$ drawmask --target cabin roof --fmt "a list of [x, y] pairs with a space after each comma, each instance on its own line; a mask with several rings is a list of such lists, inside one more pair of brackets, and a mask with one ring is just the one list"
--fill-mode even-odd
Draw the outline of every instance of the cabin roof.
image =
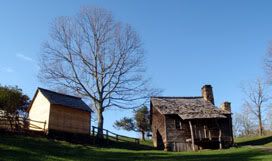
[[158, 109], [160, 113], [165, 115], [170, 114], [175, 114], [179, 115], [182, 119], [186, 120], [187, 119], [194, 119], [213, 118], [226, 118], [225, 114], [230, 114], [230, 112], [222, 110], [218, 108], [214, 105], [211, 103], [207, 101], [202, 97], [151, 97], [151, 102], [154, 108]]
[[[44, 96], [45, 96], [50, 103], [51, 104], [57, 105], [61, 105], [65, 107], [68, 107], [85, 111], [89, 112], [93, 112], [87, 104], [79, 97], [68, 95], [52, 91], [47, 89], [41, 88], [39, 87], [37, 90], [35, 95], [32, 101], [33, 102], [39, 90]], [[28, 112], [29, 111], [31, 106], [30, 104]]]

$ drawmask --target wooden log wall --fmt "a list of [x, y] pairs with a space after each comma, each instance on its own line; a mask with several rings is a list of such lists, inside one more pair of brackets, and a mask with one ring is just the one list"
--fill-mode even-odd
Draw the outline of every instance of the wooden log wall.
[[[191, 135], [190, 128], [188, 121], [185, 121], [181, 119], [178, 115], [166, 115], [166, 123], [167, 139], [170, 151], [191, 151], [193, 147], [192, 148], [191, 142], [188, 142], [188, 139], [191, 139]], [[176, 121], [180, 121], [181, 124], [180, 128], [176, 128]], [[194, 148], [197, 149], [198, 147], [197, 148], [196, 144]]]
[[[161, 114], [156, 110], [158, 109], [152, 108], [152, 131], [153, 135], [152, 136], [154, 147], [158, 147], [162, 145], [160, 144], [164, 144], [167, 143], [166, 133], [165, 120], [165, 116]], [[159, 132], [159, 134], [160, 134], [162, 138], [162, 142], [160, 143], [157, 142], [158, 138], [157, 137], [157, 132]]]

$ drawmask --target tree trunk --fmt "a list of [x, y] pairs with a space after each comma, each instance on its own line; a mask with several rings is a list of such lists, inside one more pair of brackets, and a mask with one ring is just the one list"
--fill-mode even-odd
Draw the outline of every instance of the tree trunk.
[[142, 140], [145, 141], [145, 132], [143, 131], [141, 131], [142, 136]]
[[97, 137], [101, 139], [103, 139], [103, 122], [104, 124], [103, 112], [102, 108], [99, 107], [98, 112], [97, 110], [98, 122], [98, 130]]
[[259, 126], [259, 135], [262, 136], [263, 135], [263, 131], [262, 118], [260, 112], [258, 116]]

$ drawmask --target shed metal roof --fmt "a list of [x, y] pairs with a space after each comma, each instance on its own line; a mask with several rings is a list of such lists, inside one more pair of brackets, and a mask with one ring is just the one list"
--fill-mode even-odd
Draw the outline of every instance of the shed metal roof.
[[38, 88], [34, 97], [32, 101], [34, 101], [35, 98], [39, 90], [44, 96], [45, 96], [50, 103], [51, 104], [57, 105], [61, 105], [65, 107], [68, 107], [85, 111], [92, 112], [93, 112], [87, 104], [79, 97], [68, 95], [56, 92], [46, 89], [42, 88]]

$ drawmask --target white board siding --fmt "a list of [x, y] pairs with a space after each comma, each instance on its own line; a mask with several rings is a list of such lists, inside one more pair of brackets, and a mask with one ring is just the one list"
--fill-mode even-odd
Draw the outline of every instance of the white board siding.
[[[32, 121], [30, 121], [30, 125], [34, 125], [39, 127], [41, 128], [40, 130], [48, 130], [49, 118], [50, 108], [50, 104], [49, 102], [43, 94], [42, 94], [39, 90], [35, 99], [29, 112], [29, 114], [28, 118], [31, 120], [39, 121], [44, 122], [46, 121], [45, 129], [44, 129], [44, 125], [43, 123], [39, 123]], [[30, 128], [28, 129], [35, 130], [39, 130], [37, 129], [30, 126]]]

